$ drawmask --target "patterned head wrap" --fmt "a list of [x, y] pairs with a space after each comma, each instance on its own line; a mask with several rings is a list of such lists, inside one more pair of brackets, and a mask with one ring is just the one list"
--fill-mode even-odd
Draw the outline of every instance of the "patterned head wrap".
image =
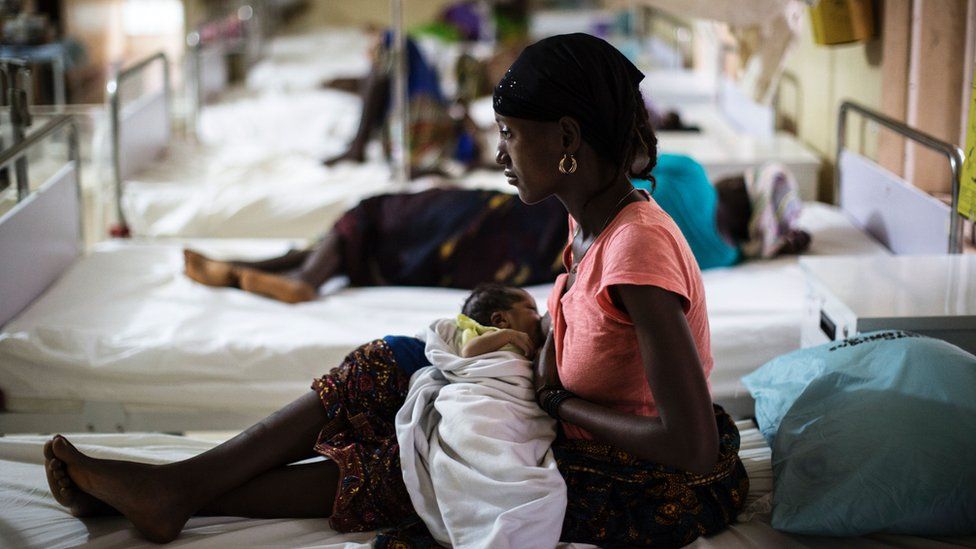
[[602, 156], [618, 163], [624, 162], [630, 138], [637, 86], [644, 76], [625, 56], [604, 40], [587, 34], [577, 33], [550, 37], [529, 46], [524, 50], [495, 88], [493, 98], [494, 111], [503, 116], [539, 121], [555, 121], [564, 116], [571, 116], [580, 123], [583, 139]]

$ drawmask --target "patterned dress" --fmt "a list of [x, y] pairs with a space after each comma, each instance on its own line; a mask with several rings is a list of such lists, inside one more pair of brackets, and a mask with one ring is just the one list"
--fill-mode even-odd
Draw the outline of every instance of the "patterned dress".
[[341, 217], [333, 230], [340, 237], [344, 271], [354, 286], [396, 285], [471, 288], [482, 282], [498, 282], [520, 286], [551, 282], [562, 269], [561, 254], [568, 230], [565, 211], [555, 198], [530, 206], [522, 203], [517, 195], [496, 191], [456, 189], [432, 189], [424, 192], [379, 195], [365, 199]]

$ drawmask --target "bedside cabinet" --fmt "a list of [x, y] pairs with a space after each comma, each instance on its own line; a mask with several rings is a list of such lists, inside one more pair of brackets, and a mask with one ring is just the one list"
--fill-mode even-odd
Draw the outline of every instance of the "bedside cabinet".
[[798, 261], [807, 279], [807, 295], [804, 320], [801, 329], [801, 346], [808, 347], [866, 332], [885, 329], [906, 330], [945, 340], [976, 355], [976, 255], [941, 255], [937, 256], [861, 256], [803, 257]]

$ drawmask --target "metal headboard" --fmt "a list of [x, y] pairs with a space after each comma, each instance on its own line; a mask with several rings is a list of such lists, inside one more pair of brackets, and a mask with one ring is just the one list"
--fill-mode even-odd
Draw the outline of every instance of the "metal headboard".
[[[963, 151], [957, 146], [947, 143], [898, 121], [851, 101], [844, 101], [839, 108], [837, 134], [837, 160], [839, 164], [846, 144], [846, 136], [847, 114], [852, 111], [889, 129], [907, 138], [942, 154], [948, 159], [952, 176], [951, 187], [952, 191], [951, 195], [948, 248], [948, 253], [960, 253], [962, 249], [962, 237], [963, 225], [957, 211], [958, 206], [960, 173], [963, 165]], [[834, 195], [838, 200], [841, 195], [841, 171], [838, 166], [834, 173]]]
[[[221, 58], [221, 62], [225, 62], [224, 56], [229, 52], [239, 52], [244, 56], [246, 69], [260, 56], [263, 45], [263, 34], [260, 10], [249, 4], [243, 4], [235, 9], [233, 15], [240, 25], [241, 35], [228, 40], [225, 36], [220, 36], [213, 42], [206, 42], [202, 30], [209, 25], [218, 25], [223, 18], [219, 18], [205, 22], [186, 35], [186, 43], [189, 54], [189, 61], [187, 82], [190, 88], [188, 92], [191, 99], [190, 111], [190, 126], [196, 133], [202, 108], [207, 100], [208, 90], [204, 80], [206, 76], [205, 61], [209, 55], [216, 55]], [[226, 85], [226, 67], [224, 69], [225, 73], [222, 79]]]
[[128, 227], [122, 207], [122, 196], [123, 178], [120, 145], [120, 127], [122, 111], [121, 98], [121, 88], [124, 83], [139, 75], [155, 63], [160, 63], [163, 71], [163, 95], [168, 121], [171, 102], [171, 81], [169, 61], [165, 53], [159, 52], [133, 65], [118, 72], [107, 84], [107, 100], [109, 104], [111, 151], [112, 150], [111, 166], [116, 194], [116, 211], [118, 222], [118, 226], [112, 230], [113, 236], [128, 236]]
[[82, 251], [84, 239], [81, 210], [81, 195], [79, 174], [78, 130], [74, 116], [61, 115], [32, 132], [23, 140], [0, 153], [0, 169], [24, 159], [30, 150], [63, 131], [67, 133], [68, 161], [57, 173], [48, 179], [36, 190], [18, 198], [17, 203], [11, 210], [0, 216], [0, 285], [0, 326], [5, 324], [28, 305], [57, 279]]

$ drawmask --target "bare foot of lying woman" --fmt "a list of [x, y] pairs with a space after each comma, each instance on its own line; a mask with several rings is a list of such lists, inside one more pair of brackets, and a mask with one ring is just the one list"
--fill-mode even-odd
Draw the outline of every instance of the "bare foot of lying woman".
[[[125, 516], [150, 541], [164, 543], [174, 540], [192, 514], [192, 509], [174, 495], [173, 486], [180, 482], [180, 478], [167, 478], [164, 467], [138, 463], [90, 458], [81, 453], [64, 437], [56, 436], [45, 447], [46, 467], [52, 491], [59, 503], [68, 507], [75, 516], [91, 516], [115, 511]], [[56, 478], [66, 473], [67, 482], [62, 478]]]
[[188, 249], [183, 250], [185, 262], [185, 274], [193, 280], [206, 285], [220, 287], [230, 287], [238, 285], [238, 270], [236, 266], [229, 262], [211, 259], [198, 252]]
[[[333, 267], [330, 265], [320, 266], [321, 260], [316, 259], [307, 265], [305, 260], [311, 255], [308, 251], [293, 250], [282, 256], [268, 260], [251, 262], [239, 261], [224, 261], [212, 259], [194, 250], [184, 249], [185, 275], [193, 280], [209, 286], [222, 287], [233, 287], [288, 303], [298, 303], [315, 299], [318, 285], [333, 274]], [[313, 279], [320, 282], [314, 286], [306, 281], [306, 277], [313, 275]]]

